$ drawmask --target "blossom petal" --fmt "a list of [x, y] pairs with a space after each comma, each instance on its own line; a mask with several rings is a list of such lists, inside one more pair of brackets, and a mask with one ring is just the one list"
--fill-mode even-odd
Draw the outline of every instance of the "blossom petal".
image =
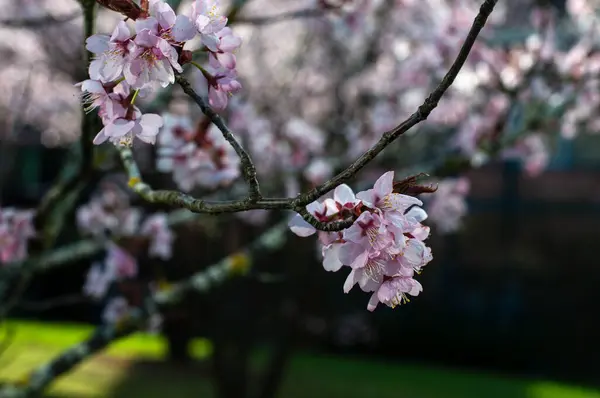
[[122, 42], [126, 41], [131, 38], [131, 33], [129, 28], [125, 22], [124, 21], [120, 21], [115, 28], [110, 39], [111, 42]]
[[328, 271], [335, 272], [339, 270], [343, 265], [339, 259], [339, 252], [341, 245], [339, 244], [331, 244], [323, 247], [323, 253], [324, 257], [323, 264], [325, 270]]
[[106, 127], [107, 133], [110, 137], [119, 137], [123, 136], [131, 131], [135, 125], [135, 122], [133, 121], [122, 119], [116, 119], [113, 123]]
[[158, 43], [159, 37], [154, 34], [150, 29], [143, 29], [139, 31], [134, 40], [135, 44], [139, 46], [148, 48], [155, 47]]
[[217, 34], [210, 33], [208, 34], [201, 34], [201, 40], [202, 42], [210, 51], [214, 52], [218, 52], [219, 38], [215, 35]]
[[313, 235], [316, 231], [316, 229], [306, 221], [299, 214], [295, 214], [292, 218], [288, 224], [292, 232], [301, 237], [307, 237]]
[[142, 135], [147, 136], [155, 136], [158, 134], [159, 130], [163, 125], [163, 118], [156, 114], [145, 114], [141, 117], [139, 122], [143, 130]]
[[159, 39], [157, 44], [159, 49], [163, 55], [167, 58], [170, 64], [173, 68], [179, 72], [183, 71], [182, 67], [178, 64], [178, 55], [176, 49], [170, 45], [168, 41], [163, 39]]
[[172, 35], [174, 40], [178, 42], [184, 42], [192, 39], [196, 36], [197, 32], [196, 28], [193, 22], [187, 17], [183, 15], [178, 15], [172, 28]]
[[358, 281], [356, 278], [356, 271], [352, 270], [346, 279], [343, 288], [344, 293], [348, 293]]
[[175, 24], [176, 20], [176, 15], [170, 5], [165, 2], [159, 1], [156, 2], [155, 13], [159, 24], [163, 29], [167, 29], [171, 27]]
[[100, 54], [108, 51], [109, 47], [108, 43], [110, 38], [108, 35], [97, 34], [91, 36], [86, 39], [86, 49], [91, 52], [95, 54]]
[[103, 58], [99, 58], [94, 60], [90, 63], [88, 71], [91, 79], [93, 80], [97, 80], [101, 81], [102, 79], [101, 73], [103, 66], [104, 63]]
[[368, 311], [374, 311], [379, 303], [380, 302], [377, 295], [377, 292], [374, 292], [371, 296], [368, 303], [367, 307]]
[[[158, 34], [158, 23], [157, 19], [153, 17], [148, 17], [150, 18], [138, 19], [135, 22], [135, 29], [138, 35], [143, 31], [149, 31], [147, 33]], [[137, 35], [136, 38], [137, 39]]]
[[414, 206], [406, 214], [405, 213], [406, 217], [410, 217], [414, 218], [418, 223], [422, 222], [427, 219], [428, 215], [427, 215], [426, 211], [419, 207]]
[[374, 184], [374, 191], [382, 197], [392, 192], [393, 188], [393, 184], [394, 172], [392, 171], [388, 171], [381, 176]]
[[359, 192], [356, 194], [356, 198], [362, 201], [367, 207], [374, 208], [376, 199], [374, 189], [370, 189], [368, 190]]
[[96, 94], [106, 94], [106, 91], [100, 81], [88, 79], [88, 80], [83, 81], [81, 87], [82, 91], [83, 91]]
[[226, 108], [228, 101], [227, 93], [220, 90], [215, 89], [210, 85], [208, 95], [210, 105], [217, 110], [222, 110]]
[[102, 128], [98, 134], [97, 134], [93, 140], [93, 144], [98, 145], [103, 143], [109, 138], [106, 133], [106, 127]]
[[342, 204], [343, 205], [349, 203], [354, 203], [356, 199], [355, 194], [349, 186], [345, 184], [342, 184], [335, 188], [334, 195], [334, 200]]
[[114, 56], [106, 57], [103, 65], [101, 70], [101, 74], [103, 81], [107, 82], [111, 82], [117, 79], [121, 76], [125, 62], [125, 58], [116, 55]]

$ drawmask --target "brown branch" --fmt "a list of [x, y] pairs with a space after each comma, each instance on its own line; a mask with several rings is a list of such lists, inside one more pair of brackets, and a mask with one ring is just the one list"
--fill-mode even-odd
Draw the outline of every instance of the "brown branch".
[[221, 131], [223, 135], [234, 148], [242, 162], [243, 174], [250, 187], [250, 195], [247, 199], [225, 202], [208, 202], [177, 191], [154, 190], [142, 181], [141, 175], [129, 148], [120, 147], [119, 151], [130, 180], [130, 185], [135, 192], [151, 203], [162, 203], [188, 209], [193, 212], [214, 214], [238, 212], [254, 209], [268, 209], [293, 210], [297, 212], [308, 222], [317, 229], [325, 231], [338, 231], [351, 226], [353, 219], [331, 222], [319, 222], [304, 207], [349, 180], [397, 138], [422, 121], [426, 120], [429, 115], [437, 106], [441, 98], [454, 81], [464, 64], [479, 34], [498, 0], [485, 0], [481, 7], [461, 48], [454, 62], [440, 83], [430, 94], [416, 112], [392, 130], [385, 132], [378, 142], [341, 173], [310, 191], [293, 198], [261, 198], [255, 168], [249, 156], [239, 144], [220, 116], [216, 114], [192, 88], [189, 82], [181, 75], [176, 75], [176, 80], [181, 86], [186, 94], [192, 98], [202, 110]]
[[132, 309], [122, 323], [102, 325], [85, 341], [70, 348], [48, 362], [34, 370], [21, 385], [6, 385], [0, 389], [0, 398], [25, 398], [37, 396], [51, 383], [57, 378], [71, 370], [115, 341], [128, 336], [142, 329], [146, 324], [148, 315], [154, 312], [148, 310], [156, 308], [164, 308], [177, 303], [187, 294], [194, 292], [199, 293], [206, 293], [232, 277], [245, 275], [256, 261], [257, 256], [279, 249], [285, 242], [286, 223], [280, 223], [275, 225], [262, 234], [243, 251], [234, 253], [224, 258], [203, 270], [196, 273], [166, 290], [155, 293], [146, 303], [146, 308], [136, 308]]
[[[42, 231], [39, 243], [44, 248], [51, 247], [63, 228], [66, 215], [71, 211], [78, 196], [90, 181], [93, 173], [94, 146], [92, 141], [98, 125], [98, 116], [82, 111], [81, 136], [78, 143], [72, 147], [70, 153], [71, 157], [67, 161], [67, 163], [57, 181], [50, 190], [46, 192], [37, 208], [34, 223], [36, 230]], [[90, 37], [94, 32], [96, 5], [95, 0], [80, 0], [83, 11], [84, 23], [84, 38]], [[86, 64], [90, 63], [93, 57], [91, 52], [84, 49]], [[74, 172], [71, 168], [77, 168]]]
[[261, 194], [255, 166], [249, 155], [236, 139], [231, 131], [226, 125], [223, 119], [211, 108], [207, 104], [204, 99], [193, 90], [190, 83], [181, 75], [176, 75], [176, 81], [182, 88], [185, 93], [193, 99], [205, 115], [210, 119], [212, 123], [216, 125], [222, 133], [224, 138], [228, 141], [240, 158], [243, 176], [249, 187], [249, 193], [248, 202], [255, 202], [263, 198]]
[[457, 57], [447, 73], [437, 87], [430, 94], [416, 112], [392, 130], [385, 132], [380, 140], [372, 147], [341, 173], [305, 194], [301, 195], [297, 198], [297, 203], [310, 203], [340, 185], [348, 181], [381, 152], [391, 143], [400, 136], [422, 121], [426, 120], [430, 113], [437, 107], [438, 103], [444, 94], [454, 81], [464, 64], [479, 34], [496, 4], [497, 0], [485, 0], [481, 7], [461, 48]]

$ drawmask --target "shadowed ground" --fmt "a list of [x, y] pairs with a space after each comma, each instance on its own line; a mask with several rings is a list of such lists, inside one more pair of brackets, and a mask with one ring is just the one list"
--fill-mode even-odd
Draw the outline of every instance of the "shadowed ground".
[[[303, 353], [299, 353], [292, 360], [280, 397], [285, 398], [327, 397], [362, 398], [375, 396], [382, 398], [600, 398], [600, 391], [546, 381], [522, 380], [462, 371], [439, 369], [419, 365], [390, 363]], [[104, 353], [85, 363], [75, 371], [57, 381], [48, 392], [53, 397], [126, 397], [163, 398], [167, 396], [182, 398], [213, 397], [206, 367], [201, 361], [191, 367], [179, 368], [161, 362], [166, 344], [160, 337], [138, 334], [113, 346]], [[0, 380], [20, 380], [31, 370], [51, 358], [65, 348], [82, 340], [93, 329], [88, 326], [61, 324], [41, 324], [25, 322], [11, 322], [7, 325], [16, 332], [8, 349], [0, 358]], [[205, 360], [210, 354], [210, 343], [198, 338], [193, 345], [194, 357]]]

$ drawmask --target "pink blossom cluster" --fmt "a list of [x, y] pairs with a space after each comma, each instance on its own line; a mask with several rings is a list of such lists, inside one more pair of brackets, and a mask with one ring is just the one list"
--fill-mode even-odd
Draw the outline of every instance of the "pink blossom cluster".
[[83, 233], [97, 237], [110, 236], [126, 236], [134, 234], [137, 230], [142, 216], [141, 210], [131, 207], [128, 195], [115, 184], [108, 182], [102, 182], [97, 193], [91, 197], [90, 201], [77, 209], [76, 219], [78, 228]]
[[35, 230], [32, 223], [34, 212], [31, 210], [21, 210], [13, 208], [0, 208], [0, 266], [15, 261], [21, 261], [27, 257], [28, 240], [35, 235]]
[[[97, 301], [108, 299], [102, 313], [102, 318], [105, 323], [113, 324], [122, 320], [129, 312], [132, 308], [127, 298], [111, 293], [111, 287], [116, 283], [134, 279], [138, 274], [138, 264], [135, 258], [126, 250], [114, 243], [108, 243], [107, 248], [106, 256], [103, 261], [94, 263], [88, 272], [83, 288], [83, 291], [85, 295]], [[157, 313], [151, 315], [148, 321], [148, 328], [150, 332], [156, 332], [162, 323], [162, 317]], [[162, 222], [156, 217], [152, 223], [159, 224]]]
[[444, 233], [454, 232], [460, 228], [462, 220], [468, 211], [466, 200], [466, 196], [469, 192], [470, 186], [469, 180], [465, 177], [447, 178], [438, 182], [436, 191], [431, 194], [426, 202], [427, 213], [439, 232]]
[[121, 296], [118, 296], [113, 298], [108, 302], [104, 308], [102, 315], [102, 319], [105, 323], [110, 324], [116, 324], [125, 317], [131, 309], [127, 299]]
[[[420, 224], [427, 218], [427, 213], [421, 208], [422, 202], [414, 197], [394, 192], [394, 172], [390, 171], [381, 176], [376, 182], [373, 189], [354, 194], [351, 188], [344, 184], [337, 187], [334, 192], [333, 197], [311, 203], [306, 208], [318, 221], [325, 222], [357, 217], [352, 226], [342, 231], [329, 233], [319, 232], [319, 240], [322, 245], [323, 265], [326, 270], [335, 272], [346, 266], [351, 269], [344, 285], [344, 292], [348, 293], [357, 282], [363, 291], [372, 293], [367, 308], [372, 312], [380, 302], [392, 308], [408, 301], [408, 295], [417, 296], [422, 290], [422, 286], [413, 276], [432, 260], [431, 249], [423, 242], [429, 235], [429, 227]], [[289, 226], [295, 234], [304, 237], [314, 234], [317, 230], [299, 215], [295, 215], [290, 221]]]
[[171, 258], [174, 235], [167, 222], [167, 216], [163, 213], [156, 213], [149, 216], [142, 222], [142, 211], [130, 205], [128, 196], [115, 185], [110, 183], [103, 183], [99, 192], [86, 204], [77, 209], [77, 222], [79, 230], [83, 233], [98, 237], [118, 237], [141, 236], [150, 238], [149, 253], [150, 257], [157, 257], [165, 260]]
[[200, 70], [200, 74], [196, 76], [196, 86], [202, 92], [208, 91], [209, 104], [214, 108], [218, 110], [222, 110], [226, 108], [230, 96], [242, 89], [241, 83], [237, 79], [236, 58], [233, 53], [241, 44], [241, 38], [234, 35], [232, 30], [226, 26], [219, 30], [214, 39], [210, 39], [209, 41], [203, 40], [209, 54], [208, 65]]
[[107, 247], [107, 253], [106, 257], [102, 263], [94, 263], [88, 272], [86, 281], [83, 288], [85, 294], [90, 297], [98, 300], [104, 298], [113, 282], [133, 278], [138, 274], [138, 267], [136, 259], [126, 251], [114, 243], [109, 243]]
[[209, 189], [214, 189], [231, 185], [240, 175], [239, 167], [240, 163], [239, 158], [232, 147], [224, 138], [221, 132], [213, 124], [201, 123], [196, 128], [192, 127], [191, 117], [187, 116], [175, 116], [166, 112], [163, 119], [167, 121], [161, 132], [158, 148], [157, 167], [159, 171], [172, 173], [173, 179], [180, 189], [189, 192], [198, 187]]
[[[600, 127], [600, 119], [596, 110], [600, 108], [599, 84], [600, 56], [596, 48], [598, 28], [597, 18], [587, 12], [594, 7], [589, 0], [569, 0], [567, 6], [568, 15], [578, 23], [579, 32], [575, 32], [549, 8], [534, 9], [530, 19], [518, 22], [520, 31], [527, 31], [522, 38], [503, 38], [517, 36], [512, 25], [514, 10], [498, 5], [452, 86], [424, 125], [419, 127], [420, 135], [413, 141], [420, 146], [430, 133], [447, 137], [444, 143], [458, 149], [478, 167], [494, 155], [517, 157], [525, 163], [525, 170], [533, 176], [547, 167], [553, 133], [558, 132], [569, 139], [580, 132], [596, 132]], [[353, 34], [352, 40], [361, 39], [364, 48], [381, 48], [374, 60], [355, 80], [347, 82], [349, 108], [358, 117], [343, 127], [349, 150], [348, 157], [355, 159], [379, 139], [381, 133], [392, 128], [421, 104], [427, 95], [438, 83], [454, 59], [467, 34], [480, 2], [467, 0], [455, 1], [405, 0], [389, 4], [370, 2], [370, 9], [362, 10], [366, 25], [372, 24], [371, 15], [385, 8], [389, 23], [387, 31], [379, 32], [379, 40], [370, 40], [368, 32], [378, 29], [376, 24]], [[358, 102], [359, 95], [367, 95], [373, 99], [363, 105]]]
[[195, 0], [189, 16], [176, 14], [168, 4], [161, 0], [150, 0], [148, 9], [143, 13], [144, 17], [136, 19], [133, 33], [125, 21], [118, 23], [111, 35], [96, 34], [86, 39], [86, 48], [96, 56], [89, 66], [89, 79], [79, 84], [84, 94], [84, 102], [88, 111], [97, 108], [104, 127], [93, 140], [96, 145], [108, 140], [116, 145], [131, 146], [135, 137], [147, 143], [154, 144], [158, 133], [163, 124], [162, 118], [155, 114], [144, 114], [134, 105], [135, 99], [157, 86], [164, 87], [175, 82], [175, 74], [183, 72], [182, 63], [191, 61], [191, 53], [183, 48], [186, 42], [198, 36], [209, 54], [208, 68], [201, 68], [203, 75], [207, 81], [209, 102], [217, 108], [225, 108], [228, 96], [241, 88], [236, 76], [234, 50], [240, 46], [241, 40], [226, 26], [228, 18], [218, 15], [218, 0]]

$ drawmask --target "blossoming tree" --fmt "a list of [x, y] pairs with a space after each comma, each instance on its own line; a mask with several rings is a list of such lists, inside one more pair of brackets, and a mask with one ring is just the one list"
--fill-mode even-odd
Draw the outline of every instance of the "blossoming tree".
[[[366, 310], [403, 305], [423, 290], [417, 276], [434, 258], [426, 242], [432, 228], [443, 234], [458, 229], [470, 183], [460, 173], [499, 157], [519, 157], [530, 174], [540, 173], [548, 163], [551, 139], [557, 132], [567, 138], [596, 129], [598, 56], [595, 50], [596, 25], [591, 2], [568, 0], [566, 17], [547, 5], [519, 5], [525, 20], [518, 21], [509, 5], [493, 0], [305, 1], [299, 6], [264, 7], [270, 0], [237, 0], [227, 10], [215, 0], [196, 0], [189, 4], [159, 0], [80, 0], [87, 53], [87, 78], [74, 85], [84, 109], [80, 132], [72, 146], [71, 172], [65, 172], [33, 211], [2, 208], [0, 215], [0, 318], [8, 315], [32, 275], [104, 251], [104, 260], [91, 265], [83, 291], [91, 299], [105, 302], [102, 324], [91, 337], [33, 372], [21, 384], [3, 386], [1, 397], [23, 397], [38, 394], [56, 378], [117, 339], [144, 328], [160, 329], [162, 308], [179, 301], [188, 291], [207, 292], [232, 275], [248, 273], [256, 253], [282, 247], [288, 230], [300, 237], [318, 236], [319, 251], [325, 271], [347, 272], [344, 293], [357, 287], [368, 294]], [[235, 214], [244, 222], [261, 227], [264, 233], [243, 249], [173, 285], [154, 280], [133, 297], [111, 287], [138, 278], [140, 255], [169, 260], [173, 255], [174, 227], [203, 215]], [[113, 155], [120, 157], [127, 189], [107, 181], [98, 185], [89, 202], [76, 208], [78, 231], [89, 239], [55, 248], [65, 215]], [[140, 164], [140, 154], [155, 147], [153, 168], [171, 189], [150, 184]], [[94, 33], [95, 12], [99, 5], [115, 20], [111, 32]], [[132, 193], [146, 203], [166, 209], [158, 212], [131, 205]], [[56, 21], [56, 17], [20, 20], [21, 26]], [[255, 15], [255, 9], [281, 8], [279, 15]], [[272, 225], [270, 212], [280, 220]], [[57, 134], [51, 127], [45, 134]]]

